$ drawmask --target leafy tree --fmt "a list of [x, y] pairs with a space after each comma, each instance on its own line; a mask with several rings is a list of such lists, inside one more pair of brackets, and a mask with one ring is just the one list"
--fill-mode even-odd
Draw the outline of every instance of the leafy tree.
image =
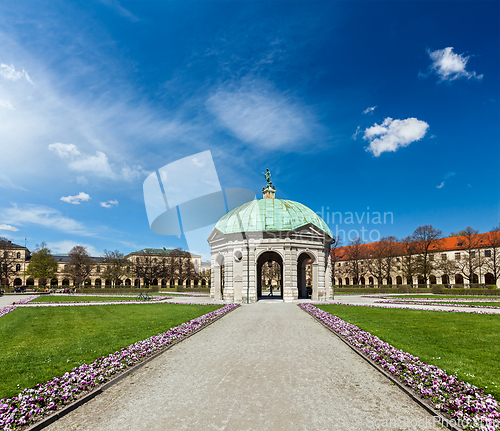
[[200, 272], [199, 276], [200, 280], [205, 280], [206, 286], [210, 286], [211, 284], [211, 269], [207, 269], [207, 270]]
[[425, 285], [434, 268], [434, 263], [429, 257], [433, 251], [432, 249], [436, 242], [442, 237], [442, 233], [440, 230], [436, 230], [432, 225], [425, 225], [417, 228], [413, 233], [412, 237], [417, 254], [417, 268], [418, 274], [421, 274]]
[[111, 280], [114, 286], [120, 285], [123, 279], [123, 278], [127, 276], [129, 271], [127, 269], [130, 263], [124, 256], [124, 255], [117, 250], [113, 251], [104, 250], [104, 256], [102, 262], [105, 266], [105, 269], [102, 275], [105, 278]]
[[497, 284], [500, 276], [500, 222], [499, 225], [493, 228], [488, 235], [485, 236], [485, 245], [489, 248], [490, 256], [485, 257], [485, 266], [493, 275], [494, 280], [494, 284]]
[[57, 272], [57, 261], [52, 255], [50, 250], [46, 247], [45, 243], [43, 243], [37, 247], [38, 250], [33, 253], [31, 257], [29, 266], [25, 271], [25, 275], [39, 280], [39, 284], [46, 286], [47, 282], [55, 277]]
[[82, 283], [89, 277], [93, 270], [96, 265], [95, 261], [88, 253], [85, 247], [81, 246], [74, 246], [68, 254], [69, 260], [65, 267], [65, 272], [68, 276], [72, 278], [75, 284], [79, 286]]
[[466, 235], [466, 231], [465, 230], [461, 230], [457, 232], [450, 232], [450, 235], [447, 237], [457, 237]]

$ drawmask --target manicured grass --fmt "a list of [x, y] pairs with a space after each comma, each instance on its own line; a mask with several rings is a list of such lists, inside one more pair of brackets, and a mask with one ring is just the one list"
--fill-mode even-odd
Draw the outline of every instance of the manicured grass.
[[391, 298], [406, 299], [466, 299], [470, 300], [479, 299], [497, 299], [499, 296], [483, 296], [477, 295], [479, 296], [465, 295], [444, 295], [434, 294], [436, 295], [431, 294], [427, 295], [428, 294], [421, 294], [419, 295], [383, 295]]
[[19, 308], [0, 318], [0, 398], [11, 397], [19, 393], [23, 388], [28, 388], [62, 374], [83, 363], [90, 363], [101, 356], [105, 356], [131, 344], [162, 332], [221, 307], [217, 305], [183, 305], [163, 303], [146, 305], [115, 305], [64, 307]]
[[399, 349], [418, 357], [424, 362], [438, 366], [450, 374], [454, 374], [463, 380], [482, 388], [500, 401], [500, 316], [463, 313], [364, 307], [336, 305], [325, 305], [320, 308], [369, 332]]
[[131, 296], [127, 297], [105, 296], [72, 296], [70, 295], [66, 296], [62, 296], [42, 295], [30, 302], [100, 302], [123, 301], [135, 301], [138, 295]]

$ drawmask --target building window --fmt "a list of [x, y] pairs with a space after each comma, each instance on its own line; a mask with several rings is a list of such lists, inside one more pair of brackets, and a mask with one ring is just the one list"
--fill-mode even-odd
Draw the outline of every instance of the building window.
[[472, 251], [471, 253], [471, 257], [474, 258], [475, 256], [475, 251]]
[[441, 254], [441, 259], [443, 260], [447, 260], [447, 255], [445, 254]]
[[22, 265], [18, 264], [16, 266], [16, 272], [19, 272], [21, 270], [21, 266]]
[[491, 250], [485, 250], [485, 257], [491, 257]]
[[399, 257], [395, 259], [397, 260], [395, 261], [400, 262], [400, 258]]
[[154, 259], [154, 263], [157, 263], [157, 259], [155, 257]]
[[21, 258], [21, 254], [19, 251], [17, 254], [17, 258]]
[[338, 263], [339, 268], [341, 265], [341, 263]]
[[457, 253], [455, 253], [455, 260], [460, 260], [461, 257], [459, 252]]
[[96, 268], [96, 272], [99, 273], [101, 272], [101, 270], [100, 266], [97, 266]]
[[140, 259], [138, 258], [136, 258], [136, 263], [139, 263], [140, 261]]
[[429, 255], [429, 261], [434, 261], [434, 255]]

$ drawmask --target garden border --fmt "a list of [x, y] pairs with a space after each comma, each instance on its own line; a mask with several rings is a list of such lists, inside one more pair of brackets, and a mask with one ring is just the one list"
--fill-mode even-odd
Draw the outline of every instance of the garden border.
[[[434, 417], [438, 417], [441, 425], [453, 431], [463, 431], [463, 429], [452, 425], [450, 423], [453, 419], [444, 416], [430, 405], [419, 397], [396, 378], [385, 371], [375, 362], [365, 355], [354, 346], [352, 345], [339, 334], [337, 333], [329, 326], [319, 318], [297, 304], [299, 308], [308, 314], [328, 330], [338, 337], [343, 342], [362, 358], [388, 379], [396, 385], [419, 405]], [[317, 304], [311, 304], [315, 306]]]
[[169, 350], [174, 346], [178, 344], [206, 328], [226, 316], [230, 313], [239, 308], [239, 304], [224, 314], [217, 317], [209, 322], [205, 325], [186, 335], [179, 339], [174, 340], [172, 343], [119, 374], [114, 378], [69, 404], [64, 406], [59, 410], [57, 410], [45, 418], [40, 419], [40, 421], [27, 427], [20, 427], [19, 430], [28, 431], [37, 431], [41, 430], [55, 422], [110, 388], [125, 378], [134, 373], [148, 363], [162, 354]]

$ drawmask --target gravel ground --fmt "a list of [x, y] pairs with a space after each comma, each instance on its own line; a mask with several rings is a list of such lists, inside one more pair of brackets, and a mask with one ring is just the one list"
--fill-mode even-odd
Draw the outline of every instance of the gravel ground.
[[442, 429], [432, 424], [432, 417], [345, 345], [338, 338], [293, 304], [270, 300], [243, 306], [207, 328], [176, 346], [92, 400], [48, 427], [51, 431], [60, 430], [203, 430], [340, 430], [344, 431], [375, 430], [413, 430]]

